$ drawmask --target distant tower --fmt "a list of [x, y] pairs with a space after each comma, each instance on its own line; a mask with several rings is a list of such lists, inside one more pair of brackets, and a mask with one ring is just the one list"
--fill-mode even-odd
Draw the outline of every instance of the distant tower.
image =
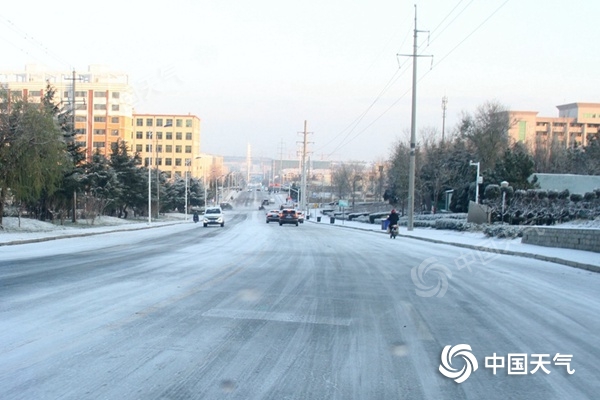
[[249, 183], [250, 183], [250, 178], [251, 164], [252, 166], [251, 159], [251, 146], [248, 142], [247, 147], [247, 160], [246, 158], [247, 175], [246, 182]]
[[446, 112], [448, 100], [447, 96], [444, 96], [442, 99], [442, 108], [443, 112], [442, 119], [442, 142], [444, 142], [445, 130]]

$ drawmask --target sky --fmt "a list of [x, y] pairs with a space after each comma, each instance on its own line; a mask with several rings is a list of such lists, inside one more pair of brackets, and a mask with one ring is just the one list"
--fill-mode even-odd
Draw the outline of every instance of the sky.
[[540, 116], [557, 117], [557, 105], [578, 102], [600, 102], [596, 73], [600, 58], [594, 44], [600, 39], [596, 16], [600, 15], [600, 1], [582, 0], [571, 3], [557, 0], [419, 0], [415, 1], [397, 0], [176, 0], [160, 3], [141, 3], [110, 0], [92, 3], [68, 0], [7, 2], [0, 10], [0, 70], [22, 70], [26, 64], [41, 64], [52, 70], [86, 71], [89, 65], [101, 64], [127, 74], [136, 94], [135, 112], [193, 114], [201, 118], [201, 151], [226, 156], [245, 156], [250, 144], [253, 158], [297, 158], [306, 120], [311, 159], [378, 161], [388, 159], [395, 143], [410, 138], [412, 106], [412, 57], [415, 8], [417, 12], [417, 71], [416, 131], [418, 141], [426, 130], [442, 137], [442, 97], [447, 96], [445, 132], [450, 135], [464, 113], [474, 114], [486, 102], [495, 101], [512, 110], [538, 111]]

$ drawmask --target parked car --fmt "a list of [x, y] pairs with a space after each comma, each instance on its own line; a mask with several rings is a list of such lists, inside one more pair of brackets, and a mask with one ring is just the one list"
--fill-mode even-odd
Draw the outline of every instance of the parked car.
[[271, 210], [266, 213], [266, 223], [273, 222], [279, 222], [279, 210]]
[[205, 211], [203, 218], [203, 226], [206, 227], [209, 225], [219, 225], [223, 228], [225, 223], [225, 218], [221, 207], [208, 207]]
[[299, 223], [298, 218], [298, 216], [295, 209], [284, 209], [280, 211], [279, 216], [279, 225], [281, 226], [284, 224], [295, 224], [297, 227]]
[[299, 223], [303, 223], [304, 221], [304, 212], [297, 210], [296, 212], [298, 217], [298, 221]]

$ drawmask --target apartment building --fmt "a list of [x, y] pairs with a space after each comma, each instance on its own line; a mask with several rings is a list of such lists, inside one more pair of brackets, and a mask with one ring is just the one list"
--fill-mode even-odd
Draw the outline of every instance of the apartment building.
[[75, 128], [77, 133], [76, 140], [85, 148], [88, 159], [96, 150], [105, 155], [110, 154], [111, 145], [121, 139], [129, 136], [132, 128], [133, 96], [133, 89], [129, 83], [128, 75], [111, 70], [104, 66], [95, 65], [89, 66], [87, 72], [51, 71], [42, 66], [36, 65], [27, 65], [23, 71], [0, 71], [0, 82], [5, 90], [7, 88], [12, 98], [25, 98], [29, 101], [38, 102], [43, 97], [48, 83], [56, 89], [55, 100], [68, 107], [73, 107], [75, 111]]
[[199, 159], [200, 151], [200, 119], [193, 115], [134, 114], [134, 89], [129, 83], [129, 76], [100, 65], [91, 65], [86, 72], [51, 71], [40, 65], [27, 65], [23, 71], [0, 71], [0, 83], [3, 89], [7, 89], [12, 98], [25, 98], [29, 101], [39, 102], [43, 96], [49, 82], [56, 90], [55, 100], [75, 110], [75, 120], [76, 140], [85, 148], [88, 159], [97, 151], [106, 156], [110, 156], [111, 148], [120, 140], [124, 140], [132, 153], [138, 152], [147, 166], [149, 158], [153, 167], [157, 166], [169, 178], [176, 176], [185, 176], [186, 169], [191, 177], [200, 177]]
[[148, 159], [153, 167], [158, 167], [169, 179], [176, 176], [183, 177], [187, 174], [192, 177], [200, 177], [200, 120], [196, 115], [158, 114], [133, 114], [133, 127], [129, 137], [123, 139], [130, 144], [131, 151], [139, 153], [144, 161], [144, 165], [148, 165]]
[[534, 149], [538, 146], [542, 145], [546, 146], [555, 143], [565, 147], [586, 146], [589, 134], [595, 134], [599, 132], [600, 122], [600, 103], [578, 103], [565, 104], [557, 106], [558, 111], [558, 117], [540, 117], [536, 111], [507, 111], [511, 125], [509, 136], [513, 141], [525, 143], [530, 149]]

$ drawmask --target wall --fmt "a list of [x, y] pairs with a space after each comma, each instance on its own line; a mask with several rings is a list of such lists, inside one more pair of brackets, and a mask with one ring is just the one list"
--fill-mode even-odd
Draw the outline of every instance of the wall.
[[591, 251], [600, 253], [600, 229], [564, 228], [536, 227], [531, 229], [527, 229], [523, 234], [522, 243], [552, 247], [569, 248], [573, 249]]

